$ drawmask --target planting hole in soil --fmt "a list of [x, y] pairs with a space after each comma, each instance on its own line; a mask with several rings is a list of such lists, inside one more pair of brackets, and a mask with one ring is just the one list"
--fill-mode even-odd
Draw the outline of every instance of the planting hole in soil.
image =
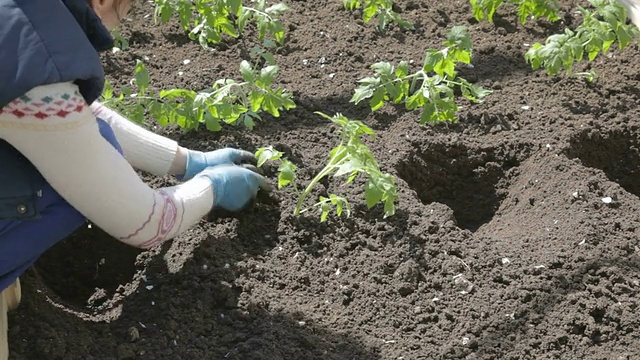
[[638, 133], [627, 129], [605, 130], [590, 129], [581, 132], [571, 138], [569, 147], [565, 151], [567, 157], [580, 159], [583, 165], [602, 170], [610, 180], [617, 183], [630, 193], [640, 196], [640, 142]]
[[503, 189], [507, 187], [505, 173], [510, 169], [518, 165], [517, 160], [495, 155], [495, 149], [485, 149], [469, 148], [463, 145], [451, 145], [433, 144], [422, 149], [416, 150], [397, 166], [398, 175], [410, 185], [416, 192], [418, 197], [426, 204], [437, 202], [447, 205], [453, 210], [459, 228], [475, 231], [491, 220], [504, 197]]
[[[136, 271], [136, 258], [142, 251], [118, 242], [109, 235], [95, 226], [90, 227], [84, 226], [68, 238], [55, 246], [37, 261], [35, 267], [36, 273], [47, 287], [65, 304], [78, 309], [84, 309], [98, 307], [111, 299], [121, 285], [125, 285], [132, 280]], [[70, 256], [70, 254], [82, 253], [82, 256]]]

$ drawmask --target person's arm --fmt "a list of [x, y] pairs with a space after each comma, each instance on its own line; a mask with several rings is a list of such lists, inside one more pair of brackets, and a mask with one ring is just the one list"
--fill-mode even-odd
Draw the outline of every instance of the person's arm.
[[205, 152], [187, 149], [178, 145], [175, 141], [161, 136], [133, 123], [113, 110], [98, 102], [94, 102], [91, 107], [97, 117], [107, 122], [112, 128], [123, 149], [124, 155], [133, 167], [157, 175], [175, 175], [180, 181], [188, 180], [208, 167], [215, 166], [256, 162], [254, 154], [244, 150], [229, 148], [219, 149]]
[[100, 134], [94, 114], [71, 82], [37, 87], [0, 110], [0, 137], [10, 143], [29, 159], [58, 193], [91, 221], [114, 237], [126, 243], [143, 248], [153, 247], [177, 235], [193, 225], [211, 210], [214, 200], [214, 193], [211, 181], [205, 177], [196, 177], [179, 185], [154, 190], [143, 182], [128, 162]]
[[134, 168], [148, 172], [154, 175], [164, 176], [165, 175], [179, 175], [184, 174], [187, 162], [187, 154], [188, 150], [182, 147], [175, 141], [152, 132], [128, 120], [115, 111], [97, 101], [90, 105], [95, 116], [109, 123], [123, 149], [124, 155], [127, 160]]

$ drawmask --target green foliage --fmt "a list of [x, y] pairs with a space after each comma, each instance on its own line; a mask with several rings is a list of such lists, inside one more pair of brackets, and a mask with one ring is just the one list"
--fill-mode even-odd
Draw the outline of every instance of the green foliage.
[[574, 64], [583, 60], [585, 53], [589, 61], [593, 60], [601, 53], [607, 53], [611, 46], [617, 41], [621, 50], [627, 47], [639, 34], [638, 28], [634, 24], [626, 25], [626, 9], [614, 0], [588, 0], [595, 9], [593, 11], [579, 6], [579, 12], [583, 17], [583, 21], [575, 30], [565, 29], [564, 33], [553, 35], [546, 39], [545, 44], [535, 43], [525, 54], [526, 61], [531, 64], [533, 69], [544, 67], [549, 75], [556, 75], [563, 69], [569, 74]]
[[400, 15], [392, 10], [393, 0], [343, 0], [344, 8], [351, 11], [356, 9], [363, 8], [363, 21], [368, 24], [373, 18], [377, 19], [378, 24], [377, 26], [380, 31], [384, 31], [389, 23], [394, 23], [403, 28], [414, 29], [414, 25], [410, 22], [401, 18]]
[[116, 96], [110, 84], [106, 80], [103, 95], [103, 103], [115, 109], [134, 122], [143, 122], [146, 114], [150, 114], [161, 126], [176, 124], [186, 131], [196, 129], [203, 123], [209, 131], [219, 131], [222, 123], [234, 125], [241, 124], [252, 130], [256, 120], [261, 120], [260, 112], [266, 112], [275, 117], [280, 117], [280, 111], [292, 109], [296, 106], [291, 95], [281, 88], [271, 88], [279, 68], [275, 65], [268, 65], [261, 69], [255, 69], [247, 60], [240, 63], [240, 72], [244, 81], [240, 82], [230, 79], [217, 80], [210, 89], [199, 91], [184, 89], [161, 90], [157, 95], [149, 92], [149, 74], [143, 63], [138, 59], [135, 70], [134, 89], [128, 86], [122, 87], [120, 94]]
[[493, 22], [493, 18], [497, 9], [506, 2], [517, 5], [517, 11], [520, 23], [524, 25], [528, 18], [532, 17], [535, 19], [545, 17], [550, 21], [556, 21], [560, 19], [557, 14], [559, 10], [559, 3], [555, 0], [470, 0], [474, 17], [478, 21], [486, 19], [491, 22]]
[[[362, 141], [362, 137], [367, 135], [375, 138], [374, 132], [360, 121], [350, 119], [339, 113], [332, 117], [319, 112], [315, 113], [330, 120], [340, 127], [341, 136], [339, 144], [331, 150], [329, 159], [324, 168], [314, 177], [303, 191], [299, 191], [296, 184], [295, 165], [288, 160], [283, 158], [283, 154], [272, 147], [259, 148], [256, 153], [259, 167], [269, 160], [280, 162], [278, 173], [278, 188], [292, 184], [298, 195], [298, 200], [293, 214], [297, 216], [308, 210], [303, 208], [305, 200], [317, 183], [327, 176], [346, 177], [345, 183], [349, 185], [360, 173], [366, 177], [365, 190], [365, 198], [367, 206], [371, 208], [380, 203], [384, 204], [385, 217], [395, 214], [395, 203], [398, 197], [394, 177], [386, 173], [382, 173], [375, 158], [368, 147]], [[312, 206], [320, 208], [320, 220], [325, 221], [333, 208], [339, 217], [344, 212], [348, 217], [352, 209], [347, 199], [334, 194], [329, 194], [328, 197], [322, 197]]]
[[112, 50], [113, 53], [126, 50], [129, 48], [129, 41], [121, 35], [121, 34], [118, 29], [113, 29], [111, 33], [114, 39], [114, 46]]
[[225, 35], [235, 38], [240, 37], [248, 23], [255, 22], [258, 30], [259, 39], [263, 40], [268, 36], [272, 37], [280, 44], [284, 43], [285, 29], [279, 17], [290, 9], [283, 3], [278, 3], [267, 7], [266, 0], [251, 0], [253, 7], [245, 6], [242, 0], [154, 0], [156, 5], [155, 12], [156, 22], [166, 23], [176, 14], [184, 30], [188, 30], [190, 38], [199, 42], [202, 47], [208, 48], [210, 43], [215, 44], [222, 42]]
[[458, 86], [463, 95], [471, 101], [476, 102], [491, 92], [473, 84], [457, 76], [455, 68], [458, 63], [471, 64], [472, 42], [464, 26], [456, 26], [449, 30], [443, 50], [427, 50], [422, 69], [415, 73], [409, 73], [409, 63], [402, 61], [395, 67], [387, 62], [380, 62], [372, 65], [374, 76], [361, 79], [350, 101], [357, 104], [368, 98], [371, 110], [375, 111], [382, 107], [387, 100], [397, 104], [404, 104], [406, 109], [411, 110], [422, 108], [420, 124], [433, 123], [440, 121], [457, 121], [456, 113], [459, 109], [455, 101], [454, 87]]

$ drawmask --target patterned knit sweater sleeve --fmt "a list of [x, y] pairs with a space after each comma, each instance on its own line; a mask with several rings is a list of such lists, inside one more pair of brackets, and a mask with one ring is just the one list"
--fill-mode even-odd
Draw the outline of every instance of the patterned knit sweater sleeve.
[[152, 174], [161, 176], [168, 175], [169, 171], [178, 149], [178, 145], [175, 141], [154, 133], [135, 124], [111, 109], [96, 101], [91, 106], [95, 116], [109, 123], [123, 149], [124, 156], [134, 168], [148, 172]]
[[209, 179], [197, 177], [179, 185], [154, 190], [143, 182], [128, 162], [101, 136], [93, 111], [80, 94], [77, 87], [70, 82], [37, 87], [0, 109], [0, 137], [11, 144], [29, 159], [57, 192], [75, 208], [91, 221], [117, 239], [134, 246], [144, 248], [154, 247], [188, 229], [210, 211], [213, 203], [213, 191]]

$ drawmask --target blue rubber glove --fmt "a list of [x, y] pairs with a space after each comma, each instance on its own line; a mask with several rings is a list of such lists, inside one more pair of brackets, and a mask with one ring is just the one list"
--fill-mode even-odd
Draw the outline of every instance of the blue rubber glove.
[[234, 212], [241, 210], [249, 204], [251, 200], [255, 198], [259, 189], [270, 191], [271, 189], [265, 178], [256, 172], [251, 170], [256, 168], [252, 166], [224, 165], [219, 165], [214, 167], [209, 167], [196, 175], [208, 177], [212, 183], [214, 194], [214, 200], [213, 209], [221, 209]]
[[205, 152], [190, 150], [187, 151], [187, 158], [185, 174], [181, 176], [177, 176], [178, 180], [185, 181], [190, 179], [205, 169], [211, 167], [226, 164], [231, 165], [235, 164], [248, 163], [256, 164], [256, 160], [255, 155], [247, 151], [231, 148], [226, 148], [213, 151]]

